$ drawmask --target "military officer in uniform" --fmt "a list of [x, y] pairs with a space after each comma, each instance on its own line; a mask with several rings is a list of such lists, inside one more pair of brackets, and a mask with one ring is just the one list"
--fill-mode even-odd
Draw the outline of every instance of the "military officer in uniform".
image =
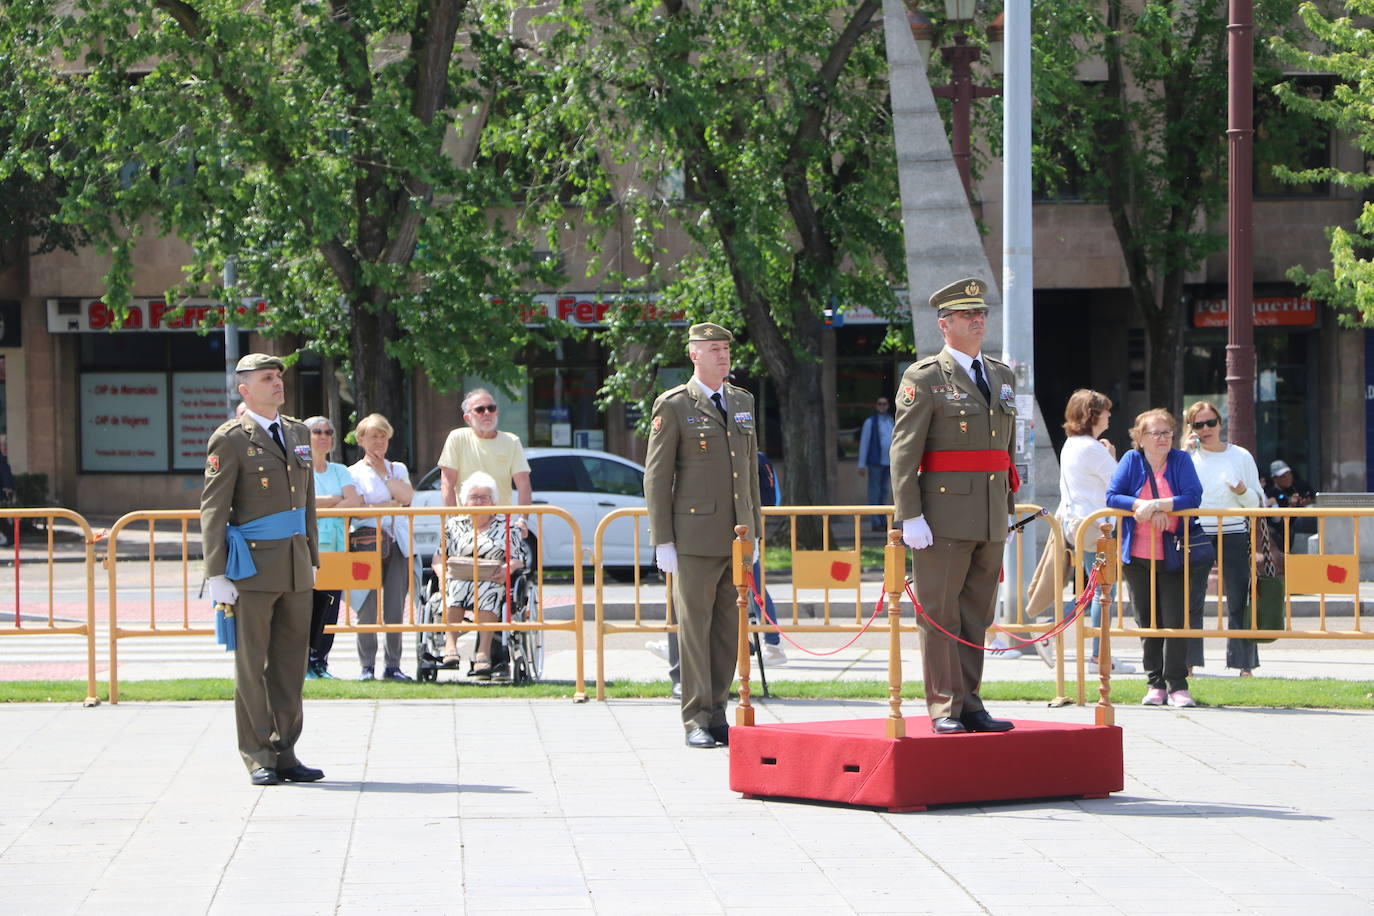
[[238, 418], [220, 425], [208, 442], [201, 515], [205, 568], [212, 600], [231, 607], [237, 629], [235, 711], [239, 750], [255, 785], [275, 785], [282, 781], [309, 782], [323, 778], [322, 771], [302, 765], [294, 749], [303, 725], [302, 692], [307, 656], [314, 570], [319, 566], [312, 462], [308, 430], [302, 423], [278, 413], [284, 399], [283, 362], [273, 355], [248, 354], [236, 364], [236, 380], [246, 411]]
[[939, 353], [914, 363], [904, 374], [895, 398], [897, 411], [890, 455], [896, 518], [901, 521], [904, 542], [914, 550], [915, 592], [926, 614], [941, 627], [971, 644], [965, 645], [936, 630], [925, 618], [920, 619], [925, 694], [933, 731], [940, 734], [1008, 731], [1014, 724], [990, 717], [980, 698], [985, 630], [992, 623], [1009, 513], [1015, 510], [1013, 492], [1019, 485], [1012, 460], [1015, 411], [1013, 375], [1008, 365], [981, 355], [987, 312], [984, 281], [965, 278], [934, 293], [928, 301], [936, 310], [945, 345]]
[[736, 525], [748, 527], [748, 537], [757, 538], [761, 528], [760, 497], [756, 465], [757, 441], [753, 395], [724, 381], [730, 370], [731, 332], [715, 323], [700, 323], [689, 328], [688, 355], [695, 369], [689, 382], [662, 393], [654, 403], [644, 482], [651, 536], [659, 569], [674, 575], [673, 594], [679, 629], [681, 676], [681, 709], [688, 747], [707, 748], [729, 744], [725, 706], [736, 669], [738, 617], [730, 560]]

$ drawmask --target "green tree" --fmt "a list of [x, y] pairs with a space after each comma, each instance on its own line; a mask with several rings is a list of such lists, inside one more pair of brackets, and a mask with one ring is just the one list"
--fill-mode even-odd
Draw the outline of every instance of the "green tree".
[[[744, 331], [747, 343], [736, 344], [736, 363], [763, 369], [776, 385], [788, 474], [784, 477], [788, 505], [828, 503], [823, 432], [823, 407], [835, 393], [822, 387], [825, 309], [860, 304], [898, 318], [891, 279], [905, 274], [879, 0], [664, 0], [566, 0], [557, 19], [559, 30], [550, 42], [550, 80], [565, 100], [555, 113], [566, 130], [586, 138], [614, 163], [634, 162], [633, 175], [604, 216], [628, 211], [639, 272], [629, 278], [693, 321], [709, 319]], [[639, 400], [647, 406], [659, 367], [682, 364], [684, 334], [629, 307], [612, 317], [604, 339], [615, 353], [602, 398]], [[686, 254], [666, 251], [664, 228], [681, 226], [694, 244]]]
[[[1107, 0], [1103, 17], [1100, 3], [1067, 1], [1033, 5], [1034, 41], [1036, 177], [1051, 189], [1071, 170], [1087, 199], [1105, 203], [1125, 261], [1130, 295], [1144, 322], [1148, 341], [1147, 385], [1150, 403], [1176, 410], [1181, 407], [1181, 333], [1185, 316], [1181, 307], [1185, 276], [1225, 245], [1225, 236], [1214, 228], [1226, 202], [1227, 10], [1226, 3], [1181, 3], [1168, 0]], [[1276, 35], [1293, 18], [1293, 0], [1257, 0], [1254, 6], [1256, 35]], [[1256, 43], [1256, 85], [1266, 85], [1278, 77], [1263, 43]], [[1083, 65], [1094, 58], [1106, 63], [1104, 81], [1083, 81]]]
[[[1299, 14], [1319, 49], [1310, 51], [1310, 40], [1301, 43], [1280, 37], [1273, 38], [1272, 47], [1284, 60], [1303, 71], [1334, 74], [1338, 82], [1330, 96], [1303, 93], [1290, 85], [1280, 85], [1276, 90], [1285, 106], [1335, 129], [1361, 149], [1367, 162], [1374, 159], [1374, 74], [1369, 63], [1374, 57], [1374, 31], [1368, 24], [1374, 16], [1374, 0], [1346, 0], [1342, 16], [1327, 15], [1313, 3], [1303, 3]], [[1335, 307], [1340, 322], [1347, 326], [1374, 326], [1374, 203], [1366, 200], [1353, 226], [1329, 228], [1332, 267], [1309, 273], [1299, 266], [1290, 269], [1289, 278], [1306, 286], [1311, 294]], [[1295, 183], [1327, 181], [1362, 192], [1374, 186], [1374, 174], [1329, 168], [1307, 169], [1278, 168], [1279, 177]]]
[[217, 279], [226, 258], [236, 258], [241, 288], [271, 302], [268, 334], [299, 333], [309, 348], [351, 362], [356, 409], [405, 416], [405, 370], [420, 366], [439, 388], [454, 387], [468, 370], [510, 384], [519, 370], [509, 357], [530, 338], [513, 306], [519, 285], [536, 272], [531, 245], [493, 215], [512, 201], [511, 185], [497, 169], [474, 163], [486, 114], [500, 95], [516, 91], [529, 74], [506, 0], [316, 0], [220, 3], [209, 0], [93, 0], [75, 5], [47, 0], [15, 0], [0, 21], [0, 45], [19, 78], [6, 88], [1, 115], [19, 139], [0, 159], [0, 181], [20, 176], [58, 183], [55, 220], [77, 228], [114, 256], [105, 296], [118, 307], [130, 297], [131, 251], [141, 232], [174, 233], [195, 247], [184, 290], [222, 292]]

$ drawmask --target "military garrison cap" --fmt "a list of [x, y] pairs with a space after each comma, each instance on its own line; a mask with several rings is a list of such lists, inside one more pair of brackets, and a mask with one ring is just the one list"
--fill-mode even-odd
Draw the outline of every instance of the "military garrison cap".
[[717, 324], [709, 322], [705, 322], [690, 326], [688, 341], [723, 341], [728, 343], [733, 341], [734, 337], [730, 331]]
[[938, 310], [957, 310], [984, 309], [988, 307], [984, 298], [987, 288], [986, 282], [974, 278], [964, 278], [941, 289], [931, 295], [929, 301], [930, 306]]
[[285, 371], [285, 365], [280, 358], [272, 355], [259, 353], [251, 353], [242, 357], [236, 365], [235, 372], [241, 372], [268, 369], [275, 369], [279, 371]]

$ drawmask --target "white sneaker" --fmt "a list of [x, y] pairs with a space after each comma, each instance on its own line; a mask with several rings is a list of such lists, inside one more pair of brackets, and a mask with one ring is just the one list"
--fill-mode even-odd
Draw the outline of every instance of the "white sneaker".
[[[1111, 673], [1115, 674], [1134, 673], [1138, 670], [1131, 664], [1123, 662], [1113, 657], [1111, 664]], [[1099, 673], [1099, 666], [1097, 662], [1093, 661], [1088, 664], [1087, 668], [1090, 673]]]
[[659, 658], [665, 661], [669, 660], [668, 640], [660, 640], [658, 641], [647, 641], [644, 646], [645, 649]]
[[998, 643], [994, 643], [993, 645], [989, 646], [986, 654], [988, 658], [1006, 660], [1015, 660], [1021, 658], [1023, 654], [1022, 650], [1003, 646]]
[[788, 664], [788, 659], [781, 645], [765, 643], [762, 650], [762, 657], [764, 664], [775, 667], [784, 666]]

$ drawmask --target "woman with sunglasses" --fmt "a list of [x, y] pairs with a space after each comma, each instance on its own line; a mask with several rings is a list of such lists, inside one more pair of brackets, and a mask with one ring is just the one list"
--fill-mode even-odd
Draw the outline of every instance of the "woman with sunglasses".
[[[1203, 486], [1202, 508], [1226, 509], [1259, 507], [1261, 490], [1256, 462], [1244, 447], [1224, 442], [1219, 411], [1212, 402], [1199, 401], [1187, 407], [1184, 416], [1193, 465]], [[1206, 516], [1200, 518], [1201, 527], [1215, 542], [1227, 607], [1229, 629], [1244, 629], [1250, 626], [1248, 613], [1251, 585], [1251, 562], [1249, 524], [1247, 518]], [[1259, 666], [1257, 644], [1251, 639], [1227, 638], [1226, 667], [1238, 669], [1241, 677], [1251, 676], [1253, 669]], [[1201, 665], [1201, 639], [1197, 639], [1197, 649], [1189, 648], [1189, 665]], [[1201, 618], [1201, 607], [1194, 611]]]
[[[330, 508], [340, 509], [364, 505], [362, 499], [346, 466], [328, 460], [335, 444], [335, 428], [325, 416], [315, 416], [304, 421], [310, 432], [317, 509]], [[333, 634], [324, 634], [324, 627], [337, 623], [341, 591], [315, 589], [313, 595], [308, 664], [306, 679], [331, 679], [335, 676], [328, 672], [328, 655], [334, 640]], [[341, 552], [347, 550], [347, 534], [343, 518], [321, 517], [317, 520], [319, 552]]]
[[[1181, 629], [1190, 603], [1200, 603], [1205, 594], [1206, 575], [1189, 570], [1190, 593], [1184, 593], [1184, 571], [1166, 571], [1162, 536], [1166, 528], [1178, 529], [1182, 520], [1169, 516], [1175, 511], [1199, 507], [1203, 489], [1187, 453], [1173, 447], [1177, 421], [1169, 411], [1159, 408], [1139, 413], [1129, 434], [1134, 447], [1121, 458], [1106, 491], [1107, 506], [1131, 513], [1122, 520], [1120, 556], [1135, 618], [1142, 628]], [[1188, 689], [1185, 639], [1142, 636], [1143, 663], [1149, 686], [1141, 705], [1187, 707], [1196, 705]]]

